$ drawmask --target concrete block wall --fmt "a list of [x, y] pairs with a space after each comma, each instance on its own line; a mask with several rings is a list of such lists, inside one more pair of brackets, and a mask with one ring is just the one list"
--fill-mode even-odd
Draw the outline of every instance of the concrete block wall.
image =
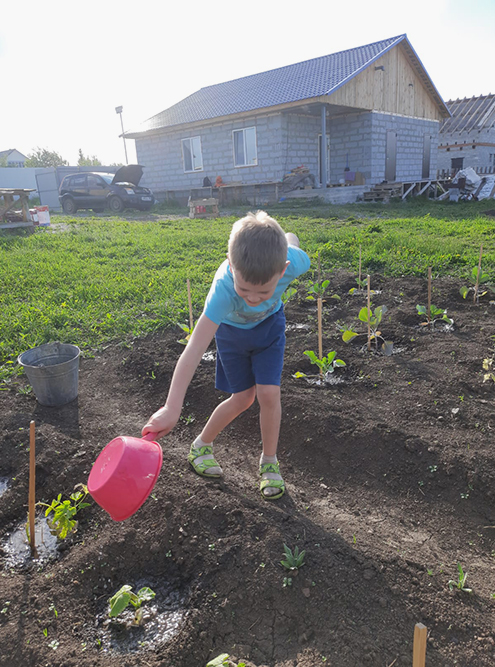
[[438, 169], [448, 171], [452, 169], [452, 158], [463, 158], [463, 168], [471, 167], [476, 170], [493, 170], [495, 166], [495, 127], [467, 132], [440, 133], [439, 138], [440, 143], [439, 146]]
[[[214, 124], [210, 126], [174, 130], [154, 136], [136, 139], [136, 150], [138, 162], [145, 167], [142, 183], [156, 191], [197, 188], [202, 186], [205, 176], [214, 184], [216, 176], [221, 176], [225, 183], [233, 182], [256, 183], [281, 179], [280, 165], [282, 152], [281, 135], [281, 114], [267, 115], [258, 115], [246, 120], [240, 120]], [[232, 130], [256, 126], [257, 152], [258, 164], [254, 166], [234, 167]], [[201, 136], [203, 170], [184, 174], [181, 140], [186, 138]]]
[[372, 122], [370, 113], [361, 113], [357, 114], [348, 114], [334, 118], [327, 122], [330, 135], [330, 184], [337, 185], [344, 177], [345, 169], [348, 165], [349, 170], [362, 173], [365, 179], [366, 184], [370, 183], [372, 176]]
[[438, 143], [439, 121], [391, 115], [371, 111], [372, 143], [372, 170], [370, 182], [374, 184], [382, 182], [385, 177], [386, 137], [388, 130], [395, 130], [397, 134], [396, 175], [396, 181], [401, 182], [422, 179], [423, 149], [424, 135], [428, 133], [431, 137], [430, 168], [429, 178], [436, 178], [438, 154]]
[[284, 175], [295, 168], [303, 165], [308, 168], [311, 174], [313, 174], [317, 182], [319, 181], [318, 148], [319, 136], [321, 133], [321, 121], [319, 117], [299, 114], [290, 114], [283, 117], [281, 140], [283, 148], [282, 151], [282, 159], [280, 163], [279, 179], [282, 179]]

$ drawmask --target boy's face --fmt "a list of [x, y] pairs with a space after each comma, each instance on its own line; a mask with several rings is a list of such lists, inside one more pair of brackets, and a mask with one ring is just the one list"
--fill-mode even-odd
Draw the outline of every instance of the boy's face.
[[230, 267], [234, 278], [234, 288], [236, 292], [245, 302], [248, 306], [253, 307], [257, 306], [272, 297], [279, 281], [285, 272], [289, 261], [282, 272], [275, 274], [271, 280], [262, 284], [253, 284], [246, 281], [239, 272], [235, 270], [232, 266]]

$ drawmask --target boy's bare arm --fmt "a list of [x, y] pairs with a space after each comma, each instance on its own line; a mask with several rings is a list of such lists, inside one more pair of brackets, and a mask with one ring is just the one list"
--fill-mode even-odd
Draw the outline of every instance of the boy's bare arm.
[[299, 247], [300, 245], [298, 237], [294, 234], [289, 232], [290, 233], [286, 233], [286, 236], [288, 244], [293, 245]]
[[165, 406], [152, 415], [142, 430], [142, 435], [151, 432], [157, 433], [158, 439], [170, 432], [174, 427], [179, 419], [186, 391], [203, 356], [217, 330], [218, 325], [211, 321], [206, 315], [202, 314], [184, 351], [180, 357], [175, 368]]

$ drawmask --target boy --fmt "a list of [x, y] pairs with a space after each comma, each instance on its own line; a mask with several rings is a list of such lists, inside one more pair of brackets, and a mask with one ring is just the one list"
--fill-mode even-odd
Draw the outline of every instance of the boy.
[[310, 268], [309, 256], [300, 249], [297, 236], [291, 233], [285, 234], [277, 222], [262, 211], [248, 215], [234, 223], [229, 240], [227, 258], [217, 270], [202, 313], [190, 339], [175, 368], [165, 406], [158, 410], [142, 429], [142, 433], [155, 432], [159, 438], [171, 431], [179, 419], [186, 391], [195, 372], [214, 335], [217, 344], [216, 388], [231, 393], [230, 397], [217, 406], [203, 430], [191, 446], [188, 460], [195, 472], [205, 477], [218, 478], [224, 473], [213, 455], [213, 441], [222, 430], [257, 399], [260, 407], [260, 421], [263, 449], [260, 460], [260, 491], [265, 499], [278, 499], [285, 493], [285, 486], [276, 456], [281, 418], [280, 386], [285, 342], [285, 317], [280, 296], [292, 280]]

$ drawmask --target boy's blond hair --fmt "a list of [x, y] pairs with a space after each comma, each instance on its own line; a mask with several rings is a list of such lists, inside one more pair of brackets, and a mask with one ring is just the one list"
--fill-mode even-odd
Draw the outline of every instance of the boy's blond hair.
[[239, 272], [244, 280], [255, 285], [267, 283], [277, 274], [282, 272], [286, 266], [288, 245], [285, 233], [276, 220], [272, 218], [264, 211], [258, 211], [254, 213], [249, 212], [246, 216], [234, 223], [229, 239], [228, 250], [230, 266]]

